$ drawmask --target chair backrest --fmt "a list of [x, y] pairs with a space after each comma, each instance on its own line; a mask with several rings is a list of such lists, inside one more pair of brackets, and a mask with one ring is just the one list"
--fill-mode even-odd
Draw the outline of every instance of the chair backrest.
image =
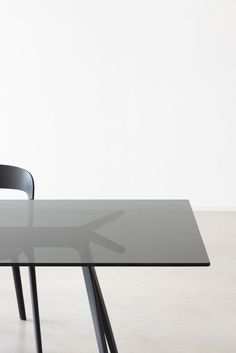
[[26, 170], [18, 167], [6, 165], [0, 165], [0, 188], [9, 189], [15, 189], [20, 190], [24, 192], [28, 195], [28, 199], [34, 199], [34, 181], [32, 175]]

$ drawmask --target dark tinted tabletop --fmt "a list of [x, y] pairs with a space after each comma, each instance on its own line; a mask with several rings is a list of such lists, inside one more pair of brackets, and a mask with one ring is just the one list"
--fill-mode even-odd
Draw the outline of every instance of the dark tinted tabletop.
[[80, 266], [84, 265], [105, 266], [209, 266], [209, 260], [189, 202], [185, 200], [64, 200], [7, 201], [0, 201], [0, 266], [9, 266], [13, 264], [24, 266], [32, 265], [43, 266]]

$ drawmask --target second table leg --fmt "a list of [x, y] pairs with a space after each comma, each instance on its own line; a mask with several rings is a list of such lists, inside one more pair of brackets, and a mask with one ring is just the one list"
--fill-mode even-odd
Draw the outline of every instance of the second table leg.
[[111, 353], [118, 353], [118, 352], [113, 332], [109, 318], [106, 307], [104, 299], [102, 293], [97, 276], [96, 272], [94, 267], [91, 267], [91, 271], [95, 286], [97, 298], [101, 313], [106, 337], [110, 350]]
[[102, 294], [101, 290], [95, 270], [94, 266], [83, 266], [83, 272], [87, 291], [91, 312], [98, 345], [99, 353], [108, 353], [108, 350], [106, 342], [108, 343], [111, 353], [118, 353], [114, 337], [105, 304]]

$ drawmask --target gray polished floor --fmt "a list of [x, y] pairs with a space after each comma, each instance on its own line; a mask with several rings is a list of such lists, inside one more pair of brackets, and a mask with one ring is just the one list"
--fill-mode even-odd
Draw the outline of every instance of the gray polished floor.
[[[140, 352], [155, 353], [236, 353], [235, 329], [236, 325], [236, 212], [197, 212], [196, 217], [207, 248], [211, 263], [211, 267], [207, 268], [102, 268], [97, 270], [101, 285], [110, 315], [120, 353], [136, 353]], [[97, 348], [81, 270], [77, 268], [37, 268], [44, 353], [88, 353], [97, 352]], [[28, 318], [27, 322], [18, 321], [18, 316], [11, 272], [10, 268], [0, 268], [0, 353], [31, 353], [35, 351], [27, 269], [22, 269]]]

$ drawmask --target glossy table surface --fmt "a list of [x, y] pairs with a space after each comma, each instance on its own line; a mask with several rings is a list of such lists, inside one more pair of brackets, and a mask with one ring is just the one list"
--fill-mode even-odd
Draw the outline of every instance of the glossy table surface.
[[209, 260], [190, 205], [189, 201], [185, 200], [40, 200], [8, 201], [0, 201], [0, 266], [10, 266], [14, 264], [25, 266], [33, 265], [38, 266], [81, 266], [85, 265], [100, 266], [209, 266]]

